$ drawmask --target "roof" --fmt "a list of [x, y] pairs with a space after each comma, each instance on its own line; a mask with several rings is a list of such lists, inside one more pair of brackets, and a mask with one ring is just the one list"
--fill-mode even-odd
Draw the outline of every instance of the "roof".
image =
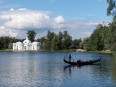
[[26, 39], [22, 42], [25, 44], [30, 44], [31, 42], [28, 38], [27, 36]]

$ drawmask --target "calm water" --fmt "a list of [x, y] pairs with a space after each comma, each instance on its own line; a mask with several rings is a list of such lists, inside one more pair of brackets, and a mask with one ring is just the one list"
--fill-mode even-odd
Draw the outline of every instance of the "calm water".
[[48, 53], [50, 52], [0, 52], [0, 87], [116, 87], [116, 58], [112, 57], [111, 55], [105, 54], [87, 53], [72, 52], [73, 61], [79, 59], [87, 60], [92, 59], [98, 59], [101, 55], [102, 59], [101, 62], [97, 65], [88, 66], [76, 67], [77, 66], [73, 67], [69, 66], [63, 62], [63, 57], [68, 55], [68, 53], [66, 52]]

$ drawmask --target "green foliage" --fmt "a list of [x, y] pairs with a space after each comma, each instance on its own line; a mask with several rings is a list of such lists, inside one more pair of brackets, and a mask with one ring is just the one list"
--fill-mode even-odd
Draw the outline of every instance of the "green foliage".
[[109, 47], [111, 50], [116, 52], [116, 22], [112, 22], [112, 24], [111, 22], [109, 26], [108, 37], [108, 43]]
[[114, 15], [115, 13], [114, 9], [115, 10], [116, 10], [115, 7], [115, 0], [107, 0], [108, 6], [107, 11], [107, 15]]
[[75, 48], [76, 50], [77, 46], [79, 48], [81, 42], [80, 38], [78, 41], [77, 39], [73, 41], [71, 36], [69, 35], [67, 31], [61, 32], [60, 32], [57, 34], [53, 33], [55, 32], [48, 31], [47, 35], [46, 36], [39, 39], [38, 40], [40, 41], [41, 47], [43, 50], [48, 51], [57, 51], [73, 49]]
[[107, 14], [108, 16], [111, 15], [113, 16], [113, 21], [116, 21], [116, 0], [107, 0], [108, 5], [107, 10]]
[[27, 30], [27, 36], [30, 41], [33, 42], [37, 33], [33, 30], [29, 30], [28, 32]]
[[68, 33], [67, 31], [64, 31], [62, 43], [62, 49], [69, 49], [69, 47], [70, 47], [72, 42], [72, 38]]
[[87, 49], [87, 50], [92, 51], [97, 51], [106, 50], [104, 49], [108, 47], [104, 47], [108, 45], [106, 45], [107, 43], [106, 44], [107, 40], [106, 39], [108, 38], [106, 38], [108, 34], [108, 32], [106, 31], [108, 31], [107, 27], [100, 24], [99, 24], [91, 35], [88, 42]]
[[90, 51], [97, 51], [108, 50], [115, 51], [116, 53], [116, 22], [114, 22], [110, 23], [110, 24], [106, 26], [103, 24], [99, 24], [89, 38], [89, 40], [87, 44], [87, 50]]
[[[61, 32], [60, 32], [57, 34], [53, 33], [55, 32], [48, 31], [46, 36], [45, 37], [41, 37], [41, 38], [36, 40], [39, 42], [40, 42], [40, 49], [42, 49], [44, 51], [60, 51], [69, 50], [74, 49], [72, 50], [79, 48], [80, 48], [80, 44], [82, 41], [83, 40], [79, 39], [72, 40], [72, 38], [68, 33], [67, 31]], [[10, 37], [0, 37], [0, 50], [11, 49], [12, 49], [13, 43], [20, 41], [22, 42], [24, 39], [17, 39]], [[34, 39], [30, 41], [34, 41], [35, 34], [36, 35], [35, 31], [31, 30], [26, 32], [28, 33], [27, 34], [29, 39], [30, 39]]]
[[12, 49], [11, 44], [12, 46], [12, 43], [16, 41], [16, 39], [11, 37], [6, 37], [8, 36], [4, 37], [0, 37], [0, 50], [8, 49]]
[[58, 49], [58, 37], [55, 35], [52, 39], [51, 44], [52, 42], [51, 47], [52, 52], [53, 51], [57, 51]]
[[83, 38], [83, 40], [80, 44], [81, 49], [87, 50], [88, 46], [87, 47], [89, 39], [90, 38]]
[[77, 49], [81, 48], [81, 44], [82, 40], [80, 39], [74, 39], [72, 42], [72, 44], [70, 48], [73, 49]]

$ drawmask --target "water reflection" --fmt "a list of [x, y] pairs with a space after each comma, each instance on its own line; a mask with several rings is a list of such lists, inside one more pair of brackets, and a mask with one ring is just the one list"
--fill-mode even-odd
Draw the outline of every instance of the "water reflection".
[[[104, 87], [108, 86], [111, 87], [115, 87], [116, 85], [116, 72], [115, 68], [116, 60], [114, 57], [111, 61], [111, 56], [107, 55], [102, 55], [102, 59], [99, 65], [91, 65], [79, 67], [75, 66], [67, 65], [63, 62], [63, 57], [68, 54], [66, 53], [42, 53], [34, 52], [36, 53], [30, 52], [25, 52], [23, 53], [0, 53], [1, 57], [0, 58], [0, 87], [87, 87], [102, 87], [100, 86]], [[82, 58], [87, 60], [96, 58], [96, 59], [102, 54], [84, 53], [78, 53], [74, 52], [76, 53], [72, 53], [75, 57], [78, 56], [79, 56], [79, 58], [83, 57]]]
[[87, 67], [91, 67], [91, 68], [96, 66], [100, 66], [102, 64], [95, 64], [91, 65], [87, 65], [81, 66], [72, 65], [68, 65], [64, 66], [64, 72], [68, 72], [71, 77], [71, 72], [73, 72], [73, 69], [81, 69], [83, 66], [83, 68]]
[[37, 65], [37, 61], [28, 59], [23, 59], [23, 55], [22, 58], [16, 58], [16, 59], [11, 57], [10, 60], [8, 60], [6, 65], [2, 66], [4, 67], [2, 68], [4, 73], [1, 74], [5, 74], [1, 77], [3, 77], [2, 79], [2, 83], [5, 83], [5, 85], [10, 85], [12, 87], [13, 85], [13, 87], [21, 85], [20, 86], [30, 85], [34, 85], [35, 83], [33, 79], [36, 79], [36, 76], [38, 76], [37, 71], [37, 67], [38, 69]]
[[114, 55], [111, 62], [111, 70], [112, 76], [112, 80], [116, 82], [116, 55]]
[[64, 73], [67, 72], [68, 72], [71, 77], [71, 74], [72, 70], [70, 69], [75, 69], [73, 68], [78, 66], [71, 65], [67, 65], [65, 66], [64, 67]]
[[[115, 87], [116, 85], [116, 66], [115, 68], [116, 64], [116, 58], [111, 58], [111, 56], [103, 56], [102, 59], [99, 64], [93, 65], [81, 66], [83, 67], [74, 66], [70, 65], [64, 66], [64, 71], [66, 74], [67, 72], [69, 76], [72, 77], [76, 69], [76, 73], [77, 75], [75, 77], [77, 76], [78, 78], [76, 79], [80, 81], [81, 78], [82, 80], [82, 81], [87, 78], [88, 78], [86, 82], [89, 82], [84, 84], [87, 84], [91, 82], [93, 83], [95, 87], [101, 87], [101, 85], [105, 87], [106, 86], [111, 87]], [[113, 83], [112, 81], [113, 79]], [[88, 73], [90, 74], [87, 74]]]
[[49, 64], [48, 65], [48, 61], [52, 61], [51, 60], [39, 58], [40, 54], [38, 54], [39, 56], [38, 58], [37, 54], [33, 55], [35, 54], [33, 54], [31, 55], [27, 53], [27, 54], [20, 55], [20, 57], [19, 57], [15, 55], [15, 57], [10, 55], [11, 56], [7, 58], [7, 60], [4, 59], [1, 61], [6, 63], [4, 65], [0, 64], [0, 87], [1, 85], [3, 86], [10, 87], [8, 86], [14, 87], [18, 86], [25, 87], [29, 86], [30, 87], [34, 86], [37, 87], [37, 86], [42, 87], [46, 87], [50, 85], [50, 87], [52, 86], [53, 87], [56, 85], [58, 87], [62, 84], [63, 80], [63, 71], [61, 66], [60, 68], [58, 63], [57, 65], [55, 61], [55, 65], [53, 62]]

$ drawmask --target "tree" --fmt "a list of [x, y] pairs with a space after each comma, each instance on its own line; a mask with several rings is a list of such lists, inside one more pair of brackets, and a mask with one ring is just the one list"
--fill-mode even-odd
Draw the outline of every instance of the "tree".
[[27, 36], [30, 41], [33, 42], [37, 33], [33, 30], [29, 30], [28, 32], [27, 30]]
[[116, 53], [116, 23], [114, 22], [112, 22], [109, 27], [108, 36], [108, 46], [111, 51], [115, 51]]
[[99, 24], [91, 35], [88, 42], [87, 49], [88, 50], [93, 51], [97, 51], [95, 50], [99, 51], [104, 50], [105, 46], [105, 42], [107, 38], [106, 37], [108, 32], [105, 31], [109, 31], [105, 29], [107, 29], [106, 26], [101, 25], [103, 24]]
[[116, 13], [115, 10], [116, 12], [115, 3], [116, 1], [114, 0], [107, 0], [108, 6], [107, 11], [107, 15], [114, 15]]
[[[57, 48], [58, 50], [62, 50], [62, 43], [63, 37], [63, 33], [61, 31], [56, 35], [55, 36], [57, 39]], [[55, 38], [54, 37], [54, 39], [55, 39]]]
[[72, 39], [71, 48], [72, 49], [79, 49], [80, 47], [80, 43], [83, 41], [80, 39], [74, 39], [73, 41]]
[[52, 42], [51, 47], [52, 52], [53, 51], [57, 51], [58, 49], [58, 38], [56, 34], [52, 39], [51, 44]]
[[49, 41], [51, 41], [55, 34], [53, 33], [55, 32], [51, 32], [49, 29], [47, 35], [48, 36], [46, 36]]
[[5, 49], [12, 49], [12, 43], [16, 41], [16, 39], [11, 37], [5, 36], [7, 37], [0, 37], [0, 50]]
[[83, 38], [83, 40], [80, 44], [80, 48], [86, 50], [87, 50], [88, 46], [87, 46], [89, 39], [90, 38]]
[[116, 0], [107, 0], [108, 5], [107, 10], [107, 14], [108, 16], [112, 15], [113, 17], [113, 21], [116, 21]]
[[72, 38], [68, 33], [67, 31], [62, 32], [64, 33], [60, 32], [57, 34], [53, 33], [55, 32], [48, 31], [47, 35], [46, 36], [39, 39], [38, 39], [40, 42], [42, 49], [48, 51], [55, 51], [69, 49], [72, 43]]
[[45, 37], [41, 37], [41, 39], [37, 39], [37, 43], [38, 42], [42, 43], [40, 45], [40, 49], [44, 49], [45, 48], [45, 44], [46, 38]]
[[107, 11], [107, 15], [112, 15], [113, 16], [113, 20], [109, 25], [108, 30], [108, 32], [107, 39], [108, 37], [107, 41], [108, 45], [106, 46], [111, 50], [116, 52], [116, 0], [107, 0], [108, 6]]
[[69, 35], [67, 31], [64, 31], [62, 43], [62, 48], [65, 49], [69, 49], [71, 45], [72, 41], [72, 37]]

